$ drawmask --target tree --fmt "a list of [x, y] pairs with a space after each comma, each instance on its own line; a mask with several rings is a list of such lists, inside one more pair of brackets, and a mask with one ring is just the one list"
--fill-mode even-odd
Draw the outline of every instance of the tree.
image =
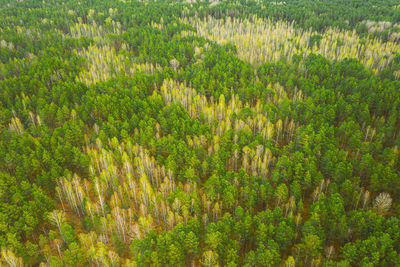
[[188, 254], [192, 256], [197, 254], [199, 249], [198, 246], [199, 246], [199, 242], [197, 237], [191, 230], [186, 236], [184, 242], [184, 247]]
[[65, 262], [68, 266], [80, 266], [86, 263], [85, 257], [81, 250], [81, 249], [77, 243], [73, 242], [74, 243], [70, 243], [69, 247], [65, 252], [64, 258]]
[[204, 252], [202, 257], [202, 261], [201, 261], [204, 266], [211, 267], [218, 266], [218, 255], [216, 253], [211, 250], [208, 250]]
[[375, 211], [379, 214], [384, 214], [388, 212], [390, 208], [392, 203], [392, 199], [389, 193], [381, 193], [375, 198], [374, 202], [373, 207]]
[[286, 184], [281, 183], [276, 189], [275, 194], [275, 196], [277, 205], [281, 205], [279, 204], [286, 202], [288, 195], [288, 190]]
[[285, 262], [285, 267], [295, 267], [296, 263], [295, 265], [295, 259], [291, 256], [289, 256]]
[[74, 228], [69, 224], [65, 224], [63, 225], [62, 225], [60, 230], [62, 238], [63, 238], [64, 242], [65, 242], [69, 245], [70, 244], [76, 240], [76, 234]]
[[280, 260], [279, 253], [278, 251], [271, 247], [267, 248], [261, 243], [257, 249], [256, 252], [256, 257], [257, 265], [262, 266], [275, 266], [279, 261]]
[[60, 267], [64, 266], [63, 262], [58, 258], [53, 256], [51, 256], [49, 260], [49, 266], [52, 267]]
[[319, 237], [310, 233], [303, 238], [302, 242], [299, 246], [305, 259], [304, 260], [305, 264], [309, 262], [309, 258], [314, 258], [319, 255], [321, 248], [321, 241]]
[[275, 238], [274, 238], [279, 245], [279, 246], [281, 250], [285, 250], [287, 246], [292, 244], [294, 236], [294, 234], [293, 227], [289, 225], [284, 221], [281, 221], [275, 231]]

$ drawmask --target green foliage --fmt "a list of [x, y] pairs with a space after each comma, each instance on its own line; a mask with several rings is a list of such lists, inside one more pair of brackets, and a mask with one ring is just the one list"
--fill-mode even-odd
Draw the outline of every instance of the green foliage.
[[[290, 0], [286, 1], [182, 1], [174, 0], [152, 1], [120, 0], [78, 1], [74, 0], [16, 1], [0, 0], [0, 150], [0, 265], [99, 266], [359, 266], [396, 266], [400, 261], [400, 197], [400, 108], [399, 55], [393, 50], [397, 47], [400, 17], [400, 8], [395, 0], [333, 1]], [[262, 21], [293, 23], [293, 30], [313, 28], [305, 48], [322, 47], [331, 26], [353, 31], [354, 36], [333, 39], [335, 53], [339, 55], [352, 37], [360, 39], [360, 50], [370, 38], [379, 38], [381, 47], [388, 45], [389, 54], [383, 57], [378, 53], [368, 65], [353, 58], [336, 61], [307, 52], [286, 59], [277, 56], [273, 62], [263, 62], [257, 67], [240, 57], [240, 51], [252, 43], [258, 46], [249, 50], [262, 54], [262, 43], [250, 42], [253, 35], [227, 43], [200, 31], [196, 23], [211, 16], [210, 24], [237, 20], [240, 27], [229, 31], [242, 31], [239, 18], [251, 24], [255, 14]], [[224, 37], [232, 32], [219, 32]], [[300, 48], [288, 45], [291, 51]]]

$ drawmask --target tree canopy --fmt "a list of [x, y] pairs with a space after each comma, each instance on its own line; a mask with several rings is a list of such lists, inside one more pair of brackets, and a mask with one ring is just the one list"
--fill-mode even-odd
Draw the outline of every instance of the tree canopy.
[[0, 265], [19, 266], [347, 266], [397, 266], [400, 260], [400, 7], [395, 0], [350, 0], [222, 1], [50, 0], [0, 1]]

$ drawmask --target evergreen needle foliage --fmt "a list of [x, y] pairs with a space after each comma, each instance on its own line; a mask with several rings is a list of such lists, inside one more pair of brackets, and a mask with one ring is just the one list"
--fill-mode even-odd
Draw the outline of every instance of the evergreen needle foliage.
[[285, 0], [186, 1], [90, 0], [0, 0], [0, 266], [303, 266], [400, 266], [400, 7], [396, 0]]

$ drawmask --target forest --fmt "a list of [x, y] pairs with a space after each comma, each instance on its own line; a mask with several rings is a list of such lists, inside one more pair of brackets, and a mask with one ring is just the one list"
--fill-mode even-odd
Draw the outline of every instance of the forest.
[[379, 267], [400, 266], [400, 2], [396, 0], [31, 0], [0, 0], [0, 266], [20, 267], [147, 266], [244, 266]]

